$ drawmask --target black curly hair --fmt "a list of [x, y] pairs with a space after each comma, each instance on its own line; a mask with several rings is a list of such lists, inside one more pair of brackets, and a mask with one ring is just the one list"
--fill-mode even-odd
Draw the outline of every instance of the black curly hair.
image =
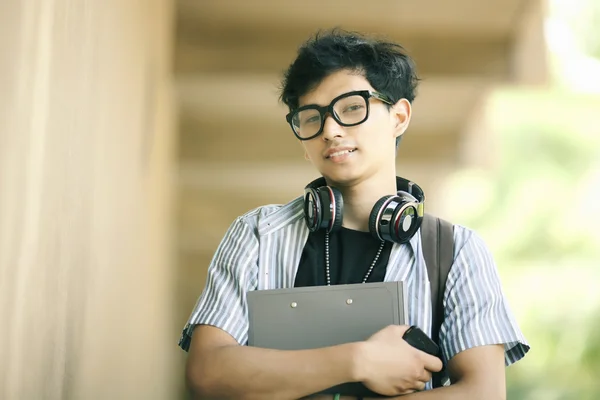
[[[403, 98], [412, 103], [416, 96], [416, 90], [419, 80], [414, 62], [407, 54], [404, 48], [399, 44], [389, 41], [372, 37], [368, 37], [360, 33], [335, 28], [329, 31], [320, 31], [310, 38], [300, 47], [296, 58], [284, 74], [282, 84], [280, 99], [291, 111], [299, 106], [299, 98], [313, 89], [329, 75], [342, 70], [349, 70], [362, 74], [375, 90], [389, 97], [394, 103]], [[396, 140], [398, 144], [402, 135]]]

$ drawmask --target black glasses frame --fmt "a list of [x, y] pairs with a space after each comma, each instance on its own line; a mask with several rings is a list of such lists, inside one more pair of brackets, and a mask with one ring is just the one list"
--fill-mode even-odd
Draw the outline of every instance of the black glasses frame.
[[[332, 100], [330, 104], [326, 106], [308, 105], [297, 108], [286, 115], [286, 119], [290, 126], [294, 134], [298, 139], [303, 141], [312, 139], [320, 135], [323, 131], [327, 114], [330, 114], [333, 118], [340, 126], [349, 127], [359, 125], [365, 122], [369, 118], [370, 108], [369, 98], [375, 98], [389, 105], [393, 105], [393, 102], [386, 96], [378, 92], [367, 90], [362, 90], [358, 91], [352, 91], [338, 96]], [[338, 100], [355, 95], [359, 95], [365, 99], [366, 107], [366, 114], [364, 119], [359, 122], [347, 124], [341, 121], [335, 112], [333, 106]], [[292, 121], [294, 115], [299, 112], [311, 109], [318, 110], [321, 118], [321, 125], [319, 130], [313, 135], [309, 137], [300, 137], [294, 128]]]

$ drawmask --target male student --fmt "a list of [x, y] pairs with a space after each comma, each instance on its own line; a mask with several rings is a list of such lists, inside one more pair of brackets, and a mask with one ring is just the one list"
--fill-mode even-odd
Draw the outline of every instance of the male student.
[[[290, 110], [285, 119], [321, 178], [307, 185], [306, 194], [286, 204], [262, 206], [236, 218], [223, 238], [208, 269], [207, 283], [184, 329], [180, 346], [189, 352], [186, 375], [188, 385], [195, 398], [260, 399], [299, 399], [345, 382], [360, 382], [377, 393], [407, 399], [505, 399], [505, 367], [521, 359], [529, 348], [507, 304], [492, 255], [478, 234], [462, 226], [454, 226], [454, 260], [444, 292], [444, 317], [438, 340], [452, 385], [432, 389], [431, 376], [442, 368], [442, 361], [410, 346], [401, 338], [407, 326], [389, 326], [362, 342], [301, 351], [281, 351], [247, 346], [248, 314], [246, 295], [248, 291], [289, 287], [403, 280], [408, 284], [409, 322], [431, 334], [431, 301], [416, 208], [408, 206], [420, 203], [418, 187], [396, 175], [396, 146], [408, 127], [418, 79], [413, 64], [401, 46], [354, 33], [336, 30], [310, 38], [301, 48], [284, 77], [281, 98]], [[385, 224], [384, 218], [392, 218], [393, 224]]]

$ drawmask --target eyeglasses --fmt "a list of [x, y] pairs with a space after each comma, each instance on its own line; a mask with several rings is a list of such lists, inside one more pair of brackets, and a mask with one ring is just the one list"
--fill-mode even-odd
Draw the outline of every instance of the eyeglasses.
[[301, 140], [309, 140], [321, 134], [323, 130], [327, 113], [329, 113], [338, 124], [345, 127], [349, 127], [358, 125], [366, 121], [369, 116], [370, 104], [369, 99], [373, 97], [387, 104], [392, 105], [393, 103], [388, 97], [377, 92], [366, 90], [349, 92], [336, 97], [328, 106], [308, 105], [299, 108], [287, 114], [286, 119], [290, 125], [296, 137]]

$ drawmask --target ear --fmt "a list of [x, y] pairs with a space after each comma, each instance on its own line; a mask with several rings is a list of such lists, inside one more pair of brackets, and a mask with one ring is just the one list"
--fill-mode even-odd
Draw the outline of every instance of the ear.
[[399, 137], [405, 132], [409, 125], [411, 117], [412, 108], [410, 102], [403, 98], [396, 103], [391, 107], [390, 112], [393, 119], [394, 129], [394, 137]]

